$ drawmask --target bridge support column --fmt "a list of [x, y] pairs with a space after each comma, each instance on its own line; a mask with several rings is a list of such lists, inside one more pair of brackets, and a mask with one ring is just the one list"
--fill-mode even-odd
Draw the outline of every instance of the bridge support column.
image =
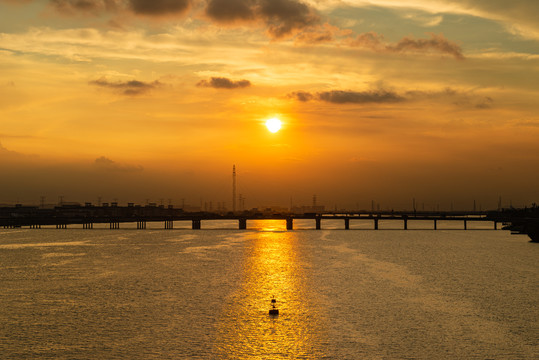
[[144, 221], [140, 220], [142, 221], [137, 221], [137, 229], [146, 229], [146, 221]]
[[165, 229], [172, 229], [174, 228], [173, 221], [174, 220], [165, 220], [165, 225], [164, 223]]
[[192, 228], [193, 230], [197, 230], [201, 229], [201, 220], [195, 219], [193, 219], [192, 222]]
[[238, 220], [239, 224], [239, 230], [246, 230], [247, 228], [247, 219], [245, 218], [241, 218]]
[[467, 220], [464, 220], [464, 230], [467, 230]]
[[56, 227], [56, 229], [67, 229], [67, 224], [57, 224]]
[[374, 229], [377, 230], [379, 229], [379, 220], [380, 219], [376, 218], [374, 220]]
[[286, 226], [287, 230], [293, 230], [293, 218], [287, 218], [286, 221]]
[[118, 229], [120, 228], [119, 223], [120, 222], [111, 222], [109, 226], [111, 230], [112, 229]]
[[93, 229], [93, 223], [83, 223], [83, 229]]
[[349, 230], [350, 226], [350, 220], [349, 218], [345, 218], [344, 220], [345, 226], [345, 230]]
[[408, 230], [408, 221], [407, 217], [403, 217], [404, 225], [404, 230]]
[[434, 219], [434, 230], [437, 230], [437, 219]]
[[497, 230], [497, 223], [498, 222], [494, 221], [494, 230]]
[[316, 230], [320, 230], [321, 228], [321, 218], [317, 218], [315, 219], [316, 223]]

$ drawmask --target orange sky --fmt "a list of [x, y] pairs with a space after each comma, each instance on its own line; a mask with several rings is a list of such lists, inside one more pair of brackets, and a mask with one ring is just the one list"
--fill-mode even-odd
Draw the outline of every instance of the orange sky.
[[[538, 2], [530, 1], [495, 2], [483, 0], [394, 1], [328, 0], [37, 0], [0, 2], [0, 203], [38, 203], [41, 196], [54, 203], [62, 196], [68, 201], [90, 202], [105, 201], [133, 202], [160, 201], [198, 205], [210, 201], [231, 207], [231, 170], [234, 163], [238, 170], [238, 190], [246, 199], [246, 206], [310, 204], [314, 193], [326, 207], [370, 208], [372, 199], [383, 208], [411, 208], [412, 199], [428, 208], [472, 208], [474, 199], [484, 208], [495, 208], [501, 195], [503, 205], [528, 205], [539, 200], [539, 43]], [[284, 128], [272, 135], [263, 124], [273, 116], [282, 120]]]

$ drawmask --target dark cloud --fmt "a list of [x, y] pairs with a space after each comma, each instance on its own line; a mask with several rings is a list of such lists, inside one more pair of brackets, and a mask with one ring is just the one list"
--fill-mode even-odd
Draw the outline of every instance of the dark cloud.
[[189, 8], [190, 4], [190, 0], [129, 0], [130, 7], [134, 12], [138, 14], [153, 15], [162, 15], [180, 13], [185, 11]]
[[312, 93], [300, 91], [290, 94], [289, 96], [303, 102], [312, 100], [316, 100], [339, 104], [353, 103], [357, 104], [370, 103], [393, 103], [403, 101], [406, 99], [393, 92], [384, 90], [366, 91], [361, 92], [346, 90], [347, 91], [340, 90], [332, 90], [330, 91], [319, 92], [314, 94]]
[[118, 163], [108, 158], [101, 156], [94, 161], [94, 165], [99, 168], [105, 170], [109, 171], [128, 172], [134, 172], [143, 171], [143, 166], [138, 166], [123, 164]]
[[206, 10], [206, 14], [213, 19], [220, 22], [234, 22], [240, 20], [244, 21], [255, 19], [255, 6], [256, 2], [253, 0], [209, 0]]
[[300, 31], [306, 28], [319, 24], [320, 18], [313, 8], [298, 0], [209, 0], [206, 10], [206, 14], [212, 19], [218, 22], [225, 23], [229, 23], [237, 21], [263, 21], [268, 27], [268, 33], [275, 38], [281, 38], [291, 34], [296, 31]]
[[298, 91], [290, 94], [289, 95], [290, 98], [294, 98], [299, 101], [304, 102], [306, 102], [312, 100], [315, 96], [312, 94], [308, 92], [302, 91]]
[[111, 82], [104, 78], [103, 78], [89, 82], [91, 83], [89, 84], [112, 89], [113, 89], [125, 95], [140, 95], [161, 85], [160, 81], [156, 81], [149, 83], [136, 80], [132, 80], [123, 82]]
[[320, 19], [318, 15], [314, 12], [315, 11], [303, 3], [295, 0], [263, 0], [261, 6], [261, 14], [266, 20], [269, 26], [268, 32], [276, 38], [279, 38], [289, 34], [294, 30], [300, 30], [319, 23]]
[[396, 53], [417, 52], [424, 52], [433, 51], [452, 56], [460, 60], [464, 59], [461, 47], [457, 44], [449, 40], [440, 34], [430, 34], [430, 39], [416, 39], [409, 37], [405, 37], [395, 44], [386, 43], [383, 36], [374, 32], [369, 32], [358, 35], [355, 39], [347, 39], [350, 46], [367, 48], [379, 52], [392, 52]]
[[202, 87], [210, 87], [224, 89], [230, 89], [243, 88], [251, 86], [250, 81], [246, 80], [233, 81], [227, 78], [221, 77], [213, 77], [209, 80], [203, 80], [198, 83], [197, 82], [197, 86]]

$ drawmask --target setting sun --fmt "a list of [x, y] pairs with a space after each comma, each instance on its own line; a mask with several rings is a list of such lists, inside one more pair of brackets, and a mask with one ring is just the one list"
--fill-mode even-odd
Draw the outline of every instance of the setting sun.
[[266, 126], [270, 132], [274, 133], [278, 132], [281, 128], [282, 123], [281, 122], [280, 120], [276, 118], [273, 118], [266, 121]]

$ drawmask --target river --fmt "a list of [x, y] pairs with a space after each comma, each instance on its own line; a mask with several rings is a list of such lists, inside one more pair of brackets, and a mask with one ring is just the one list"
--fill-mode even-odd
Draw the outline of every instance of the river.
[[[286, 231], [283, 223], [274, 221], [250, 221], [246, 231], [237, 230], [217, 222], [203, 230], [119, 229], [20, 229], [0, 230], [0, 358], [6, 359], [539, 359], [539, 244], [531, 244], [526, 236], [499, 230], [342, 230], [328, 222], [323, 230], [308, 229], [312, 224], [297, 224], [298, 230]], [[277, 300], [278, 316], [268, 316], [272, 296]]]

